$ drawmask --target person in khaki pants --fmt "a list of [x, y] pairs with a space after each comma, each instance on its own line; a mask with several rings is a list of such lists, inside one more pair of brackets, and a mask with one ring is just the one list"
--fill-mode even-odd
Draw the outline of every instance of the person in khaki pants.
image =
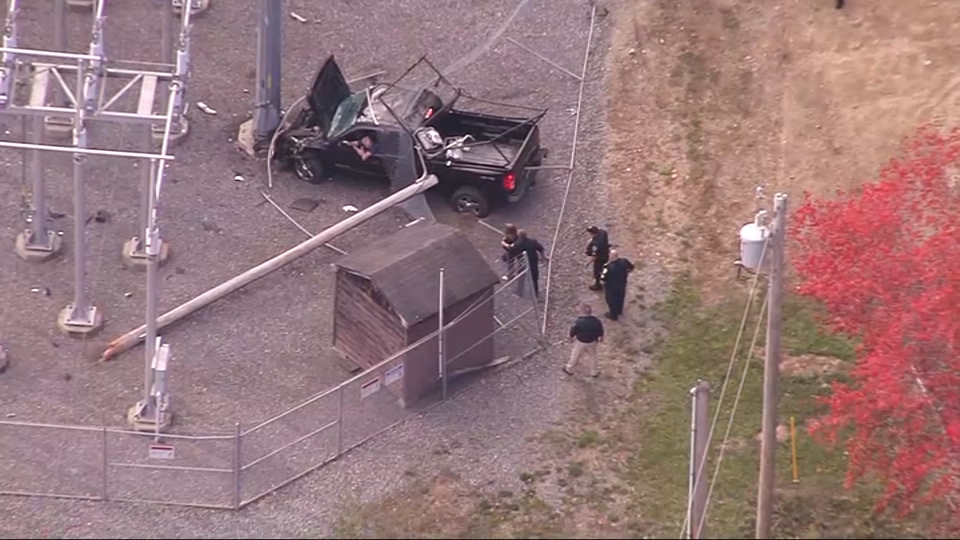
[[583, 303], [580, 308], [581, 315], [577, 318], [570, 330], [570, 338], [573, 345], [570, 358], [562, 370], [568, 375], [573, 375], [573, 370], [584, 356], [588, 357], [591, 376], [595, 378], [599, 376], [597, 361], [597, 345], [603, 341], [604, 330], [602, 322], [596, 317], [592, 315], [592, 309], [589, 304]]

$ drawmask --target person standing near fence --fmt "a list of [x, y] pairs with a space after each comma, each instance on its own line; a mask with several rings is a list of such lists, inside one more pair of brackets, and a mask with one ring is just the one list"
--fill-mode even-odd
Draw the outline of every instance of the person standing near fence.
[[605, 298], [609, 310], [606, 314], [606, 318], [616, 321], [623, 312], [627, 286], [628, 276], [635, 268], [634, 264], [626, 258], [620, 258], [616, 250], [610, 250], [609, 261], [605, 266], [601, 278], [604, 284]]
[[604, 331], [602, 322], [596, 317], [592, 315], [592, 309], [589, 304], [585, 303], [580, 306], [580, 315], [570, 330], [570, 339], [573, 345], [569, 361], [564, 365], [563, 370], [567, 375], [573, 375], [573, 370], [584, 356], [588, 357], [590, 374], [595, 378], [599, 376], [597, 346], [603, 341]]
[[586, 231], [591, 235], [591, 239], [586, 249], [586, 254], [591, 260], [594, 283], [588, 289], [596, 291], [602, 290], [602, 286], [600, 278], [604, 268], [609, 259], [610, 246], [607, 232], [595, 226], [591, 226]]
[[519, 255], [525, 255], [533, 288], [534, 296], [539, 296], [539, 288], [538, 284], [539, 274], [539, 260], [549, 261], [549, 257], [545, 256], [545, 248], [536, 240], [529, 237], [524, 229], [517, 230], [517, 241], [512, 245]]
[[501, 240], [501, 247], [503, 251], [501, 258], [504, 264], [505, 273], [502, 279], [508, 280], [516, 275], [517, 267], [517, 263], [516, 258], [517, 252], [514, 246], [518, 239], [517, 233], [518, 231], [516, 225], [507, 223], [504, 228], [504, 235]]

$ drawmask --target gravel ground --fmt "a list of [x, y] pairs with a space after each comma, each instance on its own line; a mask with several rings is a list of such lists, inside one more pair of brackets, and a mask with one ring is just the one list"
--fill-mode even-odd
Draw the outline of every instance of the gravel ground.
[[[332, 464], [238, 513], [128, 504], [5, 498], [0, 501], [5, 514], [18, 516], [0, 523], [3, 536], [275, 537], [314, 536], [328, 532], [346, 498], [374, 499], [405, 482], [405, 471], [449, 466], [474, 485], [516, 485], [520, 472], [533, 468], [541, 457], [530, 437], [563, 419], [581, 398], [581, 390], [561, 376], [558, 366], [566, 348], [555, 347], [527, 362], [474, 379], [449, 402], [386, 433]], [[121, 242], [134, 233], [138, 175], [130, 164], [99, 160], [90, 176], [88, 210], [107, 208], [114, 216], [108, 224], [91, 224], [88, 236], [94, 256], [90, 272], [93, 298], [105, 310], [109, 325], [101, 336], [85, 342], [62, 339], [52, 327], [57, 311], [70, 300], [70, 241], [64, 258], [34, 267], [8, 256], [0, 260], [0, 286], [9, 296], [0, 307], [0, 331], [15, 363], [1, 379], [2, 412], [26, 421], [121, 425], [120, 415], [138, 398], [142, 348], [103, 366], [90, 366], [105, 341], [142, 320], [143, 276], [123, 269], [119, 256]], [[259, 199], [264, 167], [233, 151], [230, 140], [249, 109], [253, 84], [254, 1], [219, 2], [195, 24], [191, 95], [220, 111], [216, 117], [192, 112], [192, 132], [178, 152], [164, 196], [164, 236], [173, 246], [174, 256], [163, 272], [162, 307], [175, 305], [300, 241], [302, 235]], [[165, 332], [178, 357], [172, 373], [178, 431], [227, 432], [238, 419], [249, 426], [345, 378], [329, 352], [330, 252], [321, 250]], [[333, 51], [349, 76], [385, 68], [393, 76], [425, 52], [440, 66], [448, 65], [483, 41], [514, 10], [514, 1], [454, 2], [399, 1], [388, 4], [355, 0], [329, 3], [329, 13], [304, 2], [288, 1], [288, 8], [315, 23], [286, 22], [284, 69], [284, 97], [288, 103], [300, 93], [320, 61]], [[600, 95], [606, 23], [599, 17], [584, 99], [576, 174], [558, 239], [551, 292], [552, 341], [557, 342], [574, 302], [589, 298], [581, 256], [586, 224], [597, 222], [617, 231], [604, 197], [600, 166], [604, 111]], [[501, 39], [474, 64], [457, 73], [454, 80], [477, 96], [551, 108], [541, 127], [554, 165], [569, 160], [578, 82]], [[506, 33], [577, 73], [589, 24], [588, 2], [532, 0]], [[321, 196], [325, 201], [301, 223], [316, 231], [342, 218], [341, 204], [369, 205], [387, 192], [380, 186], [342, 181], [318, 189], [279, 174], [272, 195], [282, 204], [303, 196]], [[551, 170], [524, 202], [491, 215], [490, 223], [517, 222], [549, 246], [559, 212], [567, 174]], [[110, 50], [127, 58], [152, 58], [142, 36], [158, 33], [143, 4], [111, 4], [107, 33]], [[6, 151], [5, 183], [0, 188], [0, 200], [7, 209], [0, 225], [11, 240], [19, 226], [19, 161]], [[49, 159], [52, 207], [69, 215], [58, 223], [70, 238], [69, 160]], [[439, 220], [461, 226], [493, 261], [497, 248], [494, 233], [430, 200]], [[348, 250], [406, 221], [397, 211], [336, 239], [335, 244]], [[40, 9], [24, 8], [26, 46], [41, 46]], [[100, 145], [125, 144], [134, 135], [111, 128], [95, 134]], [[202, 490], [202, 478], [184, 478], [184, 492]], [[28, 292], [34, 286], [51, 287], [49, 299]], [[60, 460], [67, 456], [62, 444], [50, 443]], [[82, 43], [83, 31], [77, 30], [70, 43]], [[235, 171], [248, 180], [233, 182]]]

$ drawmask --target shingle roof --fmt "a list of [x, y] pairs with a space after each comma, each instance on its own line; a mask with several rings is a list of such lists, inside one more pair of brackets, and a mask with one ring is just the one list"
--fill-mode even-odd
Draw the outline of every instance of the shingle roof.
[[436, 314], [439, 300], [439, 269], [444, 268], [444, 305], [448, 307], [498, 283], [499, 279], [482, 255], [458, 229], [438, 223], [414, 225], [382, 238], [350, 254], [337, 263], [338, 267], [370, 279], [375, 286], [407, 325], [413, 325]]

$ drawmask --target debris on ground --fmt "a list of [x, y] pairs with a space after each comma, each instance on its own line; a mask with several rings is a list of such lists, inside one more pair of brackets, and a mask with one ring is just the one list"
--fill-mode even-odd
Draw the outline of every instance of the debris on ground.
[[88, 218], [86, 223], [88, 224], [92, 221], [99, 223], [106, 223], [110, 221], [111, 215], [108, 211], [104, 210], [97, 210], [93, 215]]
[[209, 115], [216, 115], [217, 111], [201, 101], [197, 101], [196, 105], [201, 111]]
[[42, 288], [36, 287], [35, 287], [31, 289], [32, 294], [33, 293], [41, 293], [41, 291], [44, 296], [50, 296], [51, 292], [51, 290], [47, 287]]
[[49, 218], [54, 219], [59, 219], [65, 217], [66, 215], [65, 213], [57, 212], [52, 210], [48, 210], [48, 214]]
[[126, 298], [130, 298], [133, 294], [132, 292], [125, 292], [123, 296]]
[[238, 182], [242, 182], [245, 180], [243, 176], [239, 174], [236, 174], [234, 177], [234, 181]]
[[306, 18], [300, 15], [295, 12], [290, 12], [290, 16], [294, 19], [301, 23], [307, 23], [308, 21]]
[[289, 208], [309, 213], [313, 211], [319, 205], [319, 201], [309, 198], [299, 198], [290, 203]]
[[352, 205], [346, 205], [341, 208], [345, 212], [352, 213], [357, 212], [360, 210], [358, 208]]

